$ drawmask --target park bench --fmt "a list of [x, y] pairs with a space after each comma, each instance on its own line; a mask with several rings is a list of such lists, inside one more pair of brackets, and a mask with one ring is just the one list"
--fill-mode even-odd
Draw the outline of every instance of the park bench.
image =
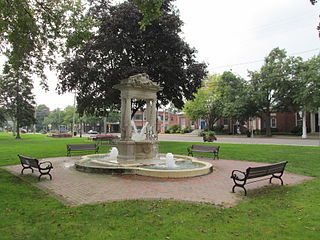
[[[233, 170], [231, 176], [234, 182], [234, 185], [232, 189], [232, 192], [234, 192], [235, 187], [239, 187], [244, 189], [245, 193], [247, 196], [247, 192], [244, 186], [247, 184], [253, 183], [259, 181], [269, 179], [269, 183], [271, 183], [272, 179], [275, 178], [279, 179], [281, 181], [281, 185], [283, 185], [283, 181], [282, 178], [281, 178], [284, 172], [284, 169], [287, 163], [287, 161], [283, 161], [283, 162], [276, 163], [274, 164], [256, 167], [250, 167], [246, 169], [246, 173], [238, 170]], [[247, 182], [247, 180], [251, 179], [255, 179], [253, 178], [262, 178], [258, 180]], [[269, 178], [264, 178], [261, 177], [269, 176], [271, 175], [271, 177]]]
[[109, 144], [113, 144], [120, 139], [119, 138], [119, 137], [115, 135], [106, 135], [102, 136], [95, 136], [91, 138], [94, 141], [96, 141], [100, 143], [100, 146], [104, 140], [105, 141]]
[[201, 145], [192, 145], [192, 146], [187, 148], [188, 152], [188, 156], [189, 155], [193, 156], [193, 152], [200, 152], [209, 153], [213, 153], [213, 154], [214, 159], [219, 159], [219, 155], [218, 157], [220, 146]]
[[96, 154], [99, 150], [99, 146], [98, 145], [94, 143], [95, 144], [67, 144], [67, 156], [71, 156], [71, 151], [81, 151], [90, 150], [94, 150]]
[[51, 180], [52, 180], [52, 176], [51, 176], [50, 172], [53, 167], [51, 162], [47, 161], [41, 162], [37, 159], [20, 155], [17, 156], [20, 158], [20, 161], [23, 168], [21, 171], [21, 175], [23, 175], [23, 171], [26, 169], [31, 169], [33, 174], [34, 170], [34, 169], [38, 170], [40, 174], [38, 178], [39, 182], [42, 175], [49, 175], [50, 179]]

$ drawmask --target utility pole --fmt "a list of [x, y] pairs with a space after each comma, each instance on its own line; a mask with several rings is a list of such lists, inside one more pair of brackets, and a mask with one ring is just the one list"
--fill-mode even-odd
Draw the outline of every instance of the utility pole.
[[75, 124], [75, 119], [76, 105], [76, 91], [75, 89], [74, 96], [74, 106], [73, 117], [72, 130], [72, 134], [75, 136], [74, 128]]

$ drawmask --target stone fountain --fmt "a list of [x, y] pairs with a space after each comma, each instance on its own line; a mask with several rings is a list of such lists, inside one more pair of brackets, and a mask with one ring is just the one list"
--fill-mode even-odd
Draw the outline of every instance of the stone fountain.
[[[158, 152], [158, 145], [159, 145], [156, 128], [156, 110], [157, 92], [164, 89], [150, 80], [146, 73], [135, 75], [123, 80], [118, 84], [112, 87], [121, 91], [121, 123], [120, 127], [121, 131], [121, 137], [118, 146], [119, 153], [118, 158], [118, 162], [121, 164], [131, 164], [135, 162], [148, 164], [151, 159], [156, 159]], [[143, 139], [132, 139], [131, 108], [131, 101], [134, 99], [146, 101], [146, 113], [145, 136]]]
[[[121, 91], [121, 138], [116, 147], [112, 148], [109, 154], [99, 154], [83, 156], [80, 161], [76, 162], [75, 165], [77, 170], [86, 172], [107, 173], [135, 174], [148, 176], [177, 178], [198, 176], [210, 173], [214, 170], [210, 163], [199, 161], [193, 157], [178, 155], [174, 155], [170, 153], [164, 154], [158, 154], [159, 144], [156, 127], [156, 110], [157, 92], [164, 89], [150, 80], [147, 74], [143, 73], [135, 75], [123, 80], [118, 84], [112, 87]], [[131, 121], [131, 103], [133, 99], [142, 100], [146, 101], [146, 120], [145, 124], [139, 133], [133, 121]]]

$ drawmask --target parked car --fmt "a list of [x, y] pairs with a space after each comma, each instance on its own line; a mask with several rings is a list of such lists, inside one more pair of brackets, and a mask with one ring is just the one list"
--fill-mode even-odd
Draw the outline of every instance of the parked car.
[[90, 130], [89, 129], [88, 134], [98, 134], [98, 132], [94, 130]]
[[20, 129], [20, 132], [23, 133], [27, 133], [27, 130], [25, 129]]

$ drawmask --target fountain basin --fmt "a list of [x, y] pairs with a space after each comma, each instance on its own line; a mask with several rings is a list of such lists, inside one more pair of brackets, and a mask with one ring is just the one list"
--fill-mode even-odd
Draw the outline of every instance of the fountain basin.
[[[75, 164], [76, 169], [80, 171], [92, 173], [119, 174], [133, 174], [145, 176], [165, 178], [183, 178], [199, 176], [208, 174], [212, 172], [213, 168], [212, 164], [206, 162], [200, 161], [193, 157], [181, 155], [174, 155], [178, 168], [173, 168], [175, 169], [168, 168], [162, 164], [157, 165], [155, 160], [144, 161], [127, 164], [120, 164], [114, 161], [103, 161], [98, 159], [106, 158], [107, 154], [96, 154], [92, 155], [88, 155], [84, 156], [77, 162]], [[165, 154], [160, 154], [160, 159], [165, 157]]]

